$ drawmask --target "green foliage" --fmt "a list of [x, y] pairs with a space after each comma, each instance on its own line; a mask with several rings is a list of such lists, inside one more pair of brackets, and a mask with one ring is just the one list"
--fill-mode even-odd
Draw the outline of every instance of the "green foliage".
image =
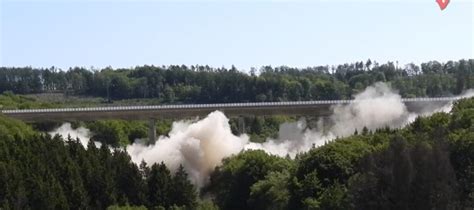
[[473, 207], [474, 199], [474, 133], [474, 99], [466, 99], [456, 103], [451, 114], [438, 113], [428, 117], [420, 117], [406, 128], [393, 130], [385, 128], [374, 131], [362, 131], [362, 135], [356, 135], [342, 139], [338, 139], [321, 147], [312, 149], [308, 153], [299, 154], [292, 162], [296, 165], [287, 169], [273, 170], [262, 177], [255, 175], [255, 168], [266, 168], [261, 160], [269, 156], [257, 151], [248, 151], [227, 159], [216, 169], [211, 177], [210, 190], [215, 197], [215, 202], [223, 209], [397, 209], [460, 209]]
[[146, 210], [148, 209], [144, 206], [128, 206], [130, 205], [123, 206], [114, 205], [107, 207], [107, 209], [105, 210]]
[[86, 127], [90, 129], [93, 134], [92, 140], [101, 142], [109, 145], [116, 146], [125, 146], [133, 142], [137, 139], [146, 138], [148, 134], [148, 128], [145, 122], [134, 121], [116, 120], [99, 120], [101, 121], [90, 122], [86, 124]]
[[276, 67], [264, 66], [260, 68], [259, 75], [242, 73], [233, 67], [229, 69], [223, 68], [212, 68], [208, 66], [179, 66], [175, 65], [158, 67], [152, 66], [143, 66], [127, 69], [118, 69], [114, 70], [109, 67], [99, 70], [90, 70], [83, 68], [72, 68], [67, 71], [60, 71], [55, 68], [46, 69], [20, 68], [0, 68], [0, 92], [9, 91], [19, 94], [44, 93], [62, 93], [67, 96], [76, 95], [98, 96], [104, 98], [109, 102], [122, 99], [145, 98], [154, 99], [160, 103], [215, 103], [255, 101], [319, 100], [351, 98], [355, 94], [372, 84], [379, 81], [388, 82], [405, 97], [422, 96], [439, 96], [453, 94], [458, 94], [465, 90], [472, 88], [474, 84], [474, 59], [443, 62], [432, 61], [419, 65], [409, 64], [403, 67], [399, 67], [392, 62], [381, 64], [375, 62], [358, 62], [331, 67], [327, 66], [308, 67], [299, 69], [285, 66]]
[[252, 117], [231, 118], [229, 123], [230, 123], [233, 134], [239, 135], [245, 133], [249, 135], [252, 142], [264, 142], [268, 138], [277, 138], [280, 126], [280, 125], [286, 122], [291, 122], [296, 120], [296, 117], [286, 116], [265, 116], [263, 117], [256, 116]]
[[156, 164], [152, 165], [149, 176], [147, 181], [149, 200], [149, 205], [152, 207], [162, 206], [168, 209], [172, 204], [171, 192], [172, 190], [172, 180], [170, 172], [167, 168], [164, 163]]
[[266, 154], [266, 153], [260, 150], [254, 151], [245, 151], [233, 157], [222, 160], [224, 164], [216, 169], [211, 176], [210, 187], [210, 191], [216, 196], [215, 201], [222, 209], [252, 209], [258, 207], [248, 205], [247, 202], [249, 199], [251, 191], [251, 186], [258, 182], [259, 180], [263, 180], [269, 173], [287, 170], [291, 168], [291, 163], [289, 160]]
[[345, 200], [347, 192], [346, 186], [342, 184], [336, 183], [324, 189], [322, 193], [320, 194], [319, 199], [320, 204], [318, 205], [323, 209], [344, 209], [347, 205]]
[[286, 209], [288, 205], [290, 195], [288, 189], [288, 184], [290, 177], [290, 173], [287, 171], [280, 172], [271, 172], [262, 180], [260, 180], [251, 186], [250, 191], [251, 189], [250, 196], [248, 202], [249, 206], [255, 209], [270, 209], [274, 210], [279, 209]]
[[202, 200], [204, 201], [200, 201], [196, 209], [199, 210], [219, 210], [219, 207], [210, 200]]
[[[119, 120], [108, 120], [85, 124], [94, 132], [93, 139], [105, 143], [98, 149], [91, 142], [86, 150], [76, 139], [63, 139], [37, 133], [26, 124], [0, 116], [0, 209], [15, 209], [122, 209], [146, 208], [163, 209], [467, 209], [474, 207], [474, 98], [455, 102], [451, 114], [439, 113], [429, 117], [419, 117], [407, 128], [393, 130], [385, 128], [374, 131], [363, 129], [353, 136], [337, 140], [299, 155], [294, 159], [276, 157], [261, 151], [245, 151], [226, 159], [212, 172], [209, 185], [203, 192], [205, 197], [213, 200], [198, 201], [196, 189], [191, 183], [182, 166], [174, 174], [163, 164], [153, 164], [150, 169], [145, 163], [139, 166], [132, 163], [127, 153], [119, 150], [111, 151], [107, 145], [124, 146], [138, 138], [147, 137], [147, 122], [130, 122]], [[334, 99], [349, 98], [375, 81], [386, 81], [399, 90], [402, 97], [437, 96], [463, 92], [474, 84], [473, 59], [447, 63], [429, 62], [419, 66], [409, 65], [401, 69], [390, 63], [380, 65], [372, 62], [341, 65], [331, 69], [324, 67], [297, 69], [286, 67], [262, 67], [259, 75], [248, 75], [233, 69], [214, 69], [202, 66], [137, 67], [133, 69], [105, 69], [94, 72], [79, 68], [64, 72], [53, 69], [0, 68], [0, 92], [10, 90], [16, 93], [39, 93], [60, 92], [66, 96], [79, 95], [104, 97], [107, 101], [125, 99], [124, 103], [135, 103], [137, 98], [148, 98], [147, 103], [198, 103]], [[252, 141], [260, 142], [276, 135], [280, 124], [295, 118], [275, 117], [243, 117], [245, 131], [249, 133]], [[36, 99], [5, 92], [0, 97], [2, 108], [33, 108], [53, 106]], [[158, 134], [166, 134], [172, 125], [170, 120], [157, 123]], [[239, 121], [232, 118], [230, 122], [234, 133], [240, 134]], [[50, 125], [33, 125], [47, 131]], [[18, 74], [29, 75], [11, 81]], [[65, 106], [57, 102], [54, 106]]]
[[14, 138], [25, 139], [31, 137], [34, 133], [34, 131], [29, 126], [24, 123], [20, 121], [4, 117], [4, 116], [0, 115], [0, 141], [0, 145], [2, 141], [3, 142], [7, 143], [9, 141], [13, 140]]
[[93, 133], [91, 140], [95, 141], [99, 141], [106, 144], [116, 146], [123, 145], [127, 145], [129, 142], [127, 135], [126, 135], [123, 121], [119, 120], [102, 120], [100, 121], [96, 121], [91, 123], [87, 126]]
[[327, 186], [340, 181], [347, 180], [347, 178], [354, 174], [355, 171], [354, 166], [363, 156], [370, 153], [374, 149], [373, 146], [367, 143], [366, 137], [360, 136], [356, 136], [336, 141], [319, 148], [310, 150], [309, 152], [301, 156], [296, 170], [296, 177], [298, 180], [303, 179], [305, 174], [311, 173], [313, 171], [317, 171], [317, 176], [324, 186]]
[[459, 207], [458, 186], [449, 158], [447, 149], [442, 142], [435, 142], [432, 146], [426, 143], [417, 143], [413, 146], [409, 145], [406, 140], [399, 136], [394, 139], [387, 150], [380, 153], [375, 153], [370, 156], [366, 166], [361, 169], [358, 175], [352, 177], [349, 186], [348, 199], [352, 209], [455, 209]]
[[165, 119], [161, 119], [156, 121], [156, 131], [157, 135], [166, 135], [170, 132], [172, 124], [173, 121], [171, 120]]
[[[130, 206], [135, 206], [139, 209], [144, 209], [144, 206], [152, 207], [166, 206], [164, 207], [183, 206], [187, 209], [193, 209], [197, 203], [196, 190], [190, 183], [182, 167], [173, 177], [164, 164], [153, 166], [151, 170], [144, 165], [140, 167], [131, 162], [127, 152], [119, 150], [111, 151], [106, 144], [97, 149], [91, 140], [86, 151], [78, 140], [70, 139], [65, 140], [58, 136], [53, 137], [36, 133], [23, 123], [12, 120], [1, 118], [2, 121], [10, 126], [9, 133], [2, 133], [0, 140], [0, 208], [5, 209], [97, 209], [104, 209], [108, 207], [112, 209], [137, 209]], [[14, 133], [23, 133], [23, 135], [18, 135]]]
[[24, 96], [12, 94], [14, 93], [10, 91], [7, 91], [2, 94], [0, 94], [0, 109], [22, 109], [43, 108], [50, 108], [54, 107], [54, 105], [49, 103], [44, 102], [40, 102], [32, 98]]
[[196, 203], [197, 197], [196, 190], [193, 184], [189, 181], [187, 173], [182, 165], [180, 165], [173, 178], [172, 179], [172, 184], [173, 188], [171, 190], [171, 197], [172, 203], [173, 203], [178, 206], [185, 206], [188, 208], [192, 208], [196, 207]]

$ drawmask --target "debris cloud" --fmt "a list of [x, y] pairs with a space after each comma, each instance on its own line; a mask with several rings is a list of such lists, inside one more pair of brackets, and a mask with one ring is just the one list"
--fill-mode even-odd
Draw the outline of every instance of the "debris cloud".
[[252, 143], [246, 146], [246, 149], [263, 149], [269, 153], [282, 156], [287, 155], [294, 157], [297, 153], [304, 152], [315, 146], [317, 147], [338, 137], [344, 137], [353, 134], [356, 130], [360, 131], [365, 127], [370, 130], [387, 126], [393, 128], [400, 127], [407, 123], [414, 115], [408, 112], [406, 107], [402, 100], [401, 96], [396, 93], [392, 90], [384, 83], [376, 83], [375, 85], [368, 87], [361, 93], [355, 96], [354, 102], [346, 105], [337, 105], [333, 107], [333, 114], [324, 122], [320, 122], [316, 128], [311, 129], [307, 128], [304, 118], [290, 125], [286, 125], [285, 133], [280, 132], [278, 138], [274, 139], [269, 139], [262, 144]]
[[[274, 155], [294, 157], [298, 153], [307, 151], [313, 147], [318, 147], [338, 137], [344, 137], [353, 134], [356, 130], [360, 131], [365, 127], [370, 130], [384, 127], [399, 128], [414, 120], [418, 115], [428, 115], [440, 111], [449, 112], [452, 107], [452, 103], [442, 107], [438, 106], [426, 106], [422, 112], [418, 113], [409, 112], [401, 97], [387, 85], [383, 83], [376, 83], [357, 95], [353, 103], [334, 106], [332, 115], [319, 121], [315, 128], [309, 128], [306, 121], [302, 119], [296, 122], [284, 123], [280, 126], [278, 137], [274, 139], [268, 139], [263, 143], [257, 143], [249, 142], [249, 138], [246, 134], [239, 136], [232, 134], [228, 118], [222, 112], [216, 111], [211, 113], [206, 117], [200, 120], [188, 120], [174, 122], [168, 136], [160, 136], [154, 145], [147, 145], [138, 140], [125, 148], [131, 156], [133, 162], [140, 164], [143, 160], [149, 165], [156, 163], [164, 162], [172, 171], [176, 170], [180, 164], [184, 166], [194, 183], [198, 186], [203, 186], [207, 183], [210, 172], [217, 166], [221, 164], [222, 159], [238, 153], [244, 150], [255, 149], [260, 149]], [[90, 135], [88, 130], [84, 128], [72, 129], [70, 124], [66, 123], [52, 133], [64, 136], [70, 135], [74, 138], [79, 137], [83, 145], [87, 145]], [[474, 97], [474, 90], [469, 90], [460, 97]]]
[[62, 136], [66, 141], [69, 135], [73, 140], [79, 139], [81, 144], [86, 148], [91, 136], [89, 129], [83, 127], [79, 127], [75, 129], [72, 128], [71, 123], [64, 123], [58, 128], [48, 133], [53, 136], [58, 135]]
[[143, 160], [149, 164], [164, 162], [172, 171], [176, 170], [180, 164], [183, 165], [196, 185], [203, 186], [207, 181], [209, 173], [220, 164], [222, 159], [242, 151], [244, 145], [248, 144], [249, 139], [247, 135], [237, 136], [232, 134], [228, 118], [222, 112], [216, 111], [211, 113], [204, 119], [197, 121], [184, 121], [174, 122], [171, 130], [168, 136], [160, 136], [154, 145], [146, 145], [135, 143], [126, 148], [135, 163], [139, 163]]

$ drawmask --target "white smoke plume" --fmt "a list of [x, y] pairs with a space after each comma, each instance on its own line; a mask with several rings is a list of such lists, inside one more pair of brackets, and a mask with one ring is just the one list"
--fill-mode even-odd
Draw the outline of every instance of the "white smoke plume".
[[[353, 103], [345, 105], [340, 105], [333, 107], [333, 113], [329, 118], [329, 126], [325, 126], [320, 122], [316, 128], [308, 129], [304, 119], [297, 122], [284, 124], [280, 126], [280, 131], [277, 139], [269, 139], [263, 143], [250, 143], [244, 148], [249, 149], [261, 149], [271, 154], [282, 156], [289, 155], [293, 157], [298, 153], [307, 151], [314, 146], [318, 147], [338, 137], [344, 137], [353, 134], [356, 130], [360, 131], [365, 127], [371, 130], [384, 127], [399, 128], [414, 121], [418, 115], [428, 116], [436, 112], [450, 112], [452, 108], [452, 102], [442, 106], [434, 104], [427, 104], [420, 113], [413, 113], [409, 112], [401, 97], [384, 83], [377, 83], [372, 86], [368, 87], [361, 93], [356, 95]], [[474, 90], [470, 89], [457, 98], [469, 98], [474, 96]]]
[[247, 143], [249, 139], [247, 135], [237, 136], [233, 135], [227, 118], [222, 112], [216, 111], [199, 121], [186, 121], [174, 122], [168, 137], [160, 136], [154, 145], [147, 146], [139, 143], [134, 143], [126, 148], [135, 163], [139, 163], [143, 160], [149, 164], [164, 162], [173, 172], [181, 164], [183, 165], [196, 185], [203, 186], [207, 181], [209, 173], [220, 164], [222, 159], [229, 156], [240, 152]]
[[[398, 128], [414, 120], [419, 114], [428, 115], [436, 111], [449, 111], [453, 105], [448, 104], [446, 107], [428, 106], [420, 113], [409, 113], [400, 96], [383, 83], [377, 83], [356, 96], [353, 103], [333, 107], [333, 114], [323, 121], [319, 122], [315, 128], [309, 129], [304, 120], [291, 123], [283, 123], [280, 127], [278, 138], [270, 139], [263, 143], [250, 143], [247, 135], [236, 136], [232, 134], [228, 119], [222, 112], [216, 111], [201, 120], [183, 121], [174, 122], [168, 136], [160, 136], [154, 145], [145, 145], [139, 141], [126, 147], [133, 161], [138, 164], [143, 160], [149, 165], [164, 162], [173, 172], [181, 163], [185, 168], [196, 186], [204, 186], [208, 181], [209, 174], [216, 166], [220, 165], [223, 158], [228, 157], [241, 151], [251, 149], [262, 149], [268, 153], [283, 156], [289, 155], [293, 157], [298, 153], [307, 151], [314, 146], [318, 147], [338, 137], [343, 137], [353, 134], [355, 130], [361, 131], [365, 127], [372, 130], [382, 127]], [[58, 133], [66, 137], [69, 133], [72, 137], [79, 137], [85, 146], [89, 139], [88, 130], [83, 128], [72, 130], [70, 124], [65, 124], [51, 134]], [[470, 90], [461, 96], [463, 97], [474, 96], [474, 91]]]
[[353, 134], [356, 130], [360, 131], [365, 127], [371, 130], [382, 127], [388, 126], [394, 128], [404, 126], [413, 115], [407, 111], [407, 109], [400, 96], [393, 91], [385, 83], [376, 83], [375, 85], [368, 87], [361, 93], [356, 95], [353, 103], [345, 105], [338, 105], [333, 108], [333, 113], [329, 118], [329, 126], [323, 126], [321, 122], [316, 128], [311, 129], [307, 129], [304, 120], [297, 121], [295, 125], [283, 125], [286, 129], [285, 133], [280, 132], [277, 139], [270, 139], [261, 144], [257, 143], [250, 143], [245, 149], [263, 149], [269, 153], [281, 156], [286, 155], [293, 157], [298, 153], [307, 151], [314, 146], [318, 147], [329, 141], [339, 137], [344, 137]]
[[[62, 136], [66, 141], [68, 136], [70, 136], [74, 141], [78, 138], [80, 142], [83, 146], [86, 149], [91, 136], [91, 133], [89, 129], [83, 127], [79, 127], [75, 129], [72, 128], [71, 123], [64, 123], [58, 128], [53, 131], [49, 132], [49, 134], [53, 136], [58, 135]], [[98, 142], [94, 142], [96, 147], [100, 147], [102, 143]]]
[[81, 144], [85, 147], [86, 147], [90, 138], [90, 130], [86, 128], [80, 127], [76, 129], [72, 129], [71, 123], [64, 123], [58, 128], [51, 132], [48, 133], [53, 136], [58, 135], [62, 136], [65, 140], [69, 135], [73, 140], [79, 138]]
[[474, 97], [474, 89], [468, 89], [470, 90], [466, 90], [462, 95], [461, 93], [461, 98], [469, 98]]
[[[453, 106], [453, 102], [450, 102], [440, 107], [439, 106], [435, 106], [431, 104], [429, 104], [422, 110], [413, 117], [414, 118], [419, 115], [424, 116], [428, 116], [434, 113], [439, 112], [443, 112], [448, 113], [452, 110]], [[457, 96], [454, 98], [460, 99], [465, 98], [469, 98], [474, 97], [474, 89], [470, 89], [465, 91], [458, 96]], [[414, 119], [410, 121], [410, 122], [414, 120]]]
[[128, 146], [127, 149], [134, 162], [138, 163], [143, 160], [149, 164], [164, 162], [171, 170], [176, 169], [179, 164], [183, 164], [197, 185], [202, 187], [207, 181], [209, 172], [216, 166], [220, 164], [222, 159], [247, 149], [261, 149], [269, 153], [281, 156], [291, 155], [292, 157], [298, 153], [306, 151], [315, 146], [320, 146], [327, 142], [336, 138], [351, 135], [356, 130], [361, 130], [365, 125], [369, 130], [387, 126], [392, 127], [400, 127], [407, 123], [413, 114], [409, 113], [400, 96], [394, 92], [386, 85], [382, 83], [377, 83], [356, 96], [354, 103], [333, 107], [335, 113], [329, 117], [330, 123], [329, 127], [320, 123], [315, 129], [308, 129], [304, 120], [293, 123], [285, 123], [280, 126], [279, 134], [277, 139], [269, 139], [263, 143], [249, 143], [247, 135], [235, 136], [231, 132], [228, 120], [223, 113], [216, 111], [199, 121], [175, 122], [168, 137], [160, 136], [155, 145], [146, 146], [138, 143]]
[[406, 123], [407, 116], [410, 114], [402, 100], [401, 96], [392, 91], [385, 83], [377, 83], [373, 86], [367, 87], [365, 91], [355, 96], [355, 101], [348, 105], [339, 105], [334, 108], [334, 113], [331, 118], [334, 125], [330, 128], [330, 132], [338, 136], [347, 136], [354, 133], [355, 130], [362, 130], [364, 126], [371, 130], [378, 128], [387, 126], [394, 127], [399, 127]]

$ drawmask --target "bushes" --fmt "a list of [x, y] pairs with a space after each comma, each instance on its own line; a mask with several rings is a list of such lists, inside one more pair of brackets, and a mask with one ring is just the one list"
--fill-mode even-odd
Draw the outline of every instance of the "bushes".
[[[474, 133], [473, 121], [474, 106], [472, 106], [474, 99], [458, 101], [450, 114], [440, 113], [427, 117], [421, 117], [406, 128], [393, 130], [386, 128], [337, 140], [299, 155], [293, 160], [284, 159], [265, 154], [263, 151], [247, 151], [227, 159], [216, 169], [211, 177], [210, 191], [215, 197], [216, 204], [223, 209], [392, 209], [460, 209], [472, 207], [474, 203]], [[286, 164], [284, 168], [276, 167]]]
[[93, 122], [86, 123], [86, 127], [90, 129], [93, 134], [91, 140], [95, 141], [99, 141], [103, 143], [117, 147], [118, 146], [125, 146], [133, 142], [137, 139], [147, 138], [148, 134], [148, 128], [145, 122], [136, 121], [114, 120], [102, 120]]
[[[265, 152], [258, 150], [256, 151], [249, 151], [243, 152], [233, 157], [225, 159], [222, 165], [215, 170], [211, 176], [209, 188], [213, 195], [215, 195], [215, 201], [222, 209], [258, 209], [258, 206], [252, 206], [247, 204], [251, 193], [251, 188], [254, 184], [263, 179], [272, 172], [278, 172], [288, 170], [292, 168], [292, 164], [290, 160], [266, 154]], [[260, 196], [253, 194], [254, 198], [258, 198]], [[255, 189], [255, 192], [260, 190]]]

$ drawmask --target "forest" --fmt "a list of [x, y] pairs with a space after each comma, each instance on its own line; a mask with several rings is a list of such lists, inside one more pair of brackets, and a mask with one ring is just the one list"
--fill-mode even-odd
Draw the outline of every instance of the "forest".
[[358, 62], [334, 66], [322, 66], [302, 68], [294, 68], [283, 66], [277, 67], [265, 66], [258, 69], [252, 68], [247, 74], [233, 67], [229, 69], [223, 68], [214, 68], [207, 66], [139, 66], [127, 69], [114, 69], [110, 67], [101, 69], [75, 67], [64, 71], [54, 67], [48, 68], [34, 68], [28, 67], [20, 68], [0, 67], [0, 92], [11, 91], [16, 94], [60, 93], [73, 96], [96, 96], [104, 98], [106, 102], [123, 99], [154, 99], [161, 103], [215, 103], [238, 102], [287, 101], [312, 100], [349, 99], [356, 93], [376, 82], [389, 82], [404, 97], [431, 97], [457, 94], [474, 87], [474, 59], [443, 62], [432, 61], [418, 65], [412, 64], [401, 66], [396, 63], [391, 62], [380, 64], [369, 59], [365, 62]]
[[111, 150], [104, 144], [98, 149], [92, 142], [85, 148], [75, 139], [52, 136], [36, 131], [23, 122], [0, 117], [0, 206], [4, 209], [50, 209], [119, 208], [124, 206], [155, 209], [468, 209], [474, 205], [474, 99], [464, 99], [456, 103], [451, 113], [438, 113], [428, 117], [420, 117], [407, 127], [399, 129], [384, 128], [373, 131], [365, 130], [346, 138], [341, 138], [298, 155], [294, 159], [274, 156], [259, 150], [248, 150], [227, 158], [211, 174], [209, 183], [199, 190], [189, 180], [186, 172], [181, 166], [174, 174], [162, 163], [149, 166], [144, 163], [136, 165], [131, 162], [128, 154], [119, 148]]
[[[320, 66], [301, 69], [282, 66], [273, 68], [269, 66], [253, 69], [248, 74], [236, 69], [214, 68], [207, 66], [165, 66], [159, 67], [145, 66], [128, 69], [117, 69], [107, 68], [100, 70], [80, 68], [71, 68], [66, 72], [53, 67], [46, 69], [0, 67], [0, 94], [0, 108], [11, 109], [94, 106], [176, 103], [205, 103], [281, 101], [339, 99], [351, 99], [357, 93], [376, 82], [387, 82], [403, 97], [428, 97], [457, 95], [468, 89], [474, 88], [474, 59], [444, 62], [430, 61], [419, 65], [409, 64], [401, 67], [392, 62], [381, 64], [370, 60], [335, 66]], [[89, 122], [72, 122], [74, 127], [84, 126], [99, 135], [93, 140], [116, 146], [124, 146], [139, 138], [145, 138], [147, 134], [147, 122], [116, 120]], [[251, 136], [251, 141], [260, 142], [277, 133], [279, 125], [286, 121], [294, 121], [295, 118], [283, 116], [275, 117], [245, 117], [245, 132]], [[173, 121], [160, 119], [156, 128], [158, 135], [166, 135]], [[35, 124], [35, 128], [44, 131], [50, 130], [59, 124]], [[230, 123], [235, 134], [239, 134], [237, 119], [230, 119]]]
[[[94, 134], [86, 146], [70, 136], [50, 135], [47, 133], [62, 123], [26, 123], [0, 115], [0, 209], [245, 209], [464, 209], [471, 209], [474, 205], [474, 98], [456, 101], [449, 113], [436, 113], [430, 116], [420, 116], [405, 127], [355, 130], [353, 135], [338, 138], [319, 147], [312, 148], [293, 157], [283, 157], [269, 154], [262, 150], [244, 150], [226, 158], [210, 172], [208, 181], [202, 186], [196, 186], [182, 164], [174, 171], [163, 162], [135, 164], [124, 147], [147, 135], [146, 123], [141, 121], [105, 120], [90, 122], [72, 122], [73, 127], [86, 127]], [[59, 93], [69, 97], [99, 97], [104, 104], [148, 100], [159, 103], [199, 103], [339, 99], [352, 98], [367, 87], [378, 81], [386, 82], [403, 97], [425, 97], [457, 95], [474, 87], [474, 59], [441, 63], [433, 61], [417, 65], [411, 64], [401, 67], [394, 63], [380, 64], [371, 61], [335, 66], [312, 67], [303, 69], [267, 66], [244, 73], [234, 68], [229, 69], [204, 66], [145, 66], [128, 69], [116, 69], [108, 68], [100, 70], [77, 68], [61, 71], [53, 67], [47, 69], [1, 67], [0, 74], [0, 104], [2, 108], [17, 109], [67, 106], [66, 102], [56, 103], [31, 97], [36, 94]], [[245, 117], [246, 130], [251, 142], [261, 142], [276, 134], [281, 123], [298, 120], [287, 116]], [[158, 135], [167, 135], [171, 128], [172, 120], [162, 120], [157, 123]], [[230, 119], [229, 123], [233, 134], [239, 135], [236, 119]]]

